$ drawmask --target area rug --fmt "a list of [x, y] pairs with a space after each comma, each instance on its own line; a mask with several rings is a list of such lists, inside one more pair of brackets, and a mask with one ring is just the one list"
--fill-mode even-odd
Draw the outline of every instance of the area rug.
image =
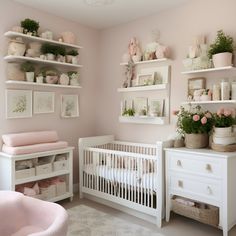
[[122, 218], [115, 217], [111, 215], [85, 205], [80, 205], [67, 210], [69, 217], [69, 229], [68, 236], [164, 236], [145, 227], [120, 219]]

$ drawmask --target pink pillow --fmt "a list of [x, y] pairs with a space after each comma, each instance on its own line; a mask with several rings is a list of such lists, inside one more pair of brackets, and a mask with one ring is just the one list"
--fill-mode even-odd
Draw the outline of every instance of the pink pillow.
[[10, 147], [24, 146], [29, 145], [44, 143], [47, 143], [59, 141], [58, 136], [56, 131], [40, 131], [38, 132], [34, 132], [20, 133], [8, 134], [2, 135], [2, 137], [3, 143]]

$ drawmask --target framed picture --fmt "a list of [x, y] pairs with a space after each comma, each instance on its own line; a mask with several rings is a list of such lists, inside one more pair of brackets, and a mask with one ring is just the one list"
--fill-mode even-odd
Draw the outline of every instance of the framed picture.
[[135, 115], [140, 116], [147, 116], [148, 105], [148, 101], [147, 97], [136, 97], [134, 100], [134, 105]]
[[195, 90], [204, 89], [206, 88], [206, 79], [204, 77], [200, 77], [198, 78], [194, 78], [188, 79], [188, 96], [192, 96], [193, 98], [194, 92]]
[[23, 118], [32, 117], [32, 91], [30, 90], [6, 90], [6, 117], [7, 119], [16, 118]]
[[154, 85], [155, 83], [155, 72], [151, 72], [153, 73], [139, 74], [137, 75], [136, 84], [136, 86], [141, 86]]
[[61, 116], [65, 118], [79, 117], [79, 110], [78, 95], [61, 95]]
[[149, 105], [149, 115], [153, 117], [160, 117], [164, 116], [164, 100], [162, 99], [151, 99], [148, 101]]
[[54, 101], [55, 93], [53, 92], [43, 92], [38, 91], [34, 92], [34, 97], [33, 101], [34, 107], [33, 105], [34, 114], [51, 113], [55, 112], [54, 111]]

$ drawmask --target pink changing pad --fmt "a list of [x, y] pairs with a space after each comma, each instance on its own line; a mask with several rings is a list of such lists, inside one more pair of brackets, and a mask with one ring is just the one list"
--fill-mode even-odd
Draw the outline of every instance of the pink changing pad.
[[15, 147], [11, 147], [4, 144], [3, 143], [2, 150], [3, 152], [8, 154], [15, 155], [27, 154], [40, 152], [47, 151], [55, 150], [64, 148], [68, 147], [68, 143], [64, 141], [57, 141], [59, 142], [45, 143], [38, 144], [23, 146]]

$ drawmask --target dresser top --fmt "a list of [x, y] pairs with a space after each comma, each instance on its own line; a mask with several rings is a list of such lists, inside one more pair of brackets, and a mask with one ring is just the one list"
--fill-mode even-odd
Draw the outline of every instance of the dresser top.
[[198, 149], [192, 149], [184, 147], [180, 148], [165, 148], [164, 150], [166, 151], [182, 153], [196, 154], [206, 156], [212, 156], [220, 158], [236, 158], [236, 152], [218, 152], [208, 148]]

